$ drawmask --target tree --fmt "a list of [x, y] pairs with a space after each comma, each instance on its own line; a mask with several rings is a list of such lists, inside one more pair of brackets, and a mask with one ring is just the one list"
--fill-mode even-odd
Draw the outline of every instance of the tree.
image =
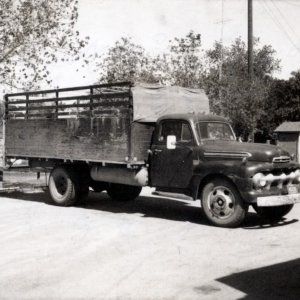
[[175, 38], [170, 41], [169, 49], [170, 49], [168, 54], [165, 58], [167, 61], [168, 69], [170, 73], [169, 75], [171, 79], [173, 85], [177, 85], [185, 87], [198, 88], [202, 85], [203, 73], [203, 58], [201, 46], [201, 35], [190, 31], [185, 37], [181, 38]]
[[[258, 40], [255, 41], [254, 58], [254, 73], [253, 80], [250, 82], [248, 78], [247, 67], [247, 49], [245, 44], [239, 37], [231, 46], [222, 48], [221, 44], [216, 42], [212, 50], [207, 51], [208, 67], [204, 82], [206, 91], [209, 97], [211, 110], [216, 113], [224, 116], [228, 118], [232, 121], [235, 131], [246, 139], [249, 135], [252, 137], [258, 127], [258, 121], [264, 113], [264, 102], [267, 97], [272, 80], [271, 76], [273, 72], [279, 69], [279, 61], [273, 57], [275, 52], [271, 46], [267, 45], [258, 48]], [[220, 76], [220, 67], [222, 59], [222, 73]]]
[[144, 48], [132, 42], [130, 38], [123, 37], [113, 45], [104, 56], [100, 57], [100, 62], [97, 63], [97, 67], [99, 68], [100, 72], [100, 76], [99, 81], [102, 82], [132, 81], [135, 81], [140, 79], [146, 68], [149, 63], [149, 58], [146, 56]]
[[0, 84], [16, 88], [23, 88], [28, 89], [43, 81], [50, 83], [48, 65], [59, 60], [64, 61], [68, 61], [70, 56], [79, 61], [79, 50], [86, 45], [88, 38], [82, 39], [79, 36], [79, 32], [75, 30], [75, 26], [78, 16], [78, 0], [0, 0]]
[[266, 100], [264, 104], [264, 113], [259, 121], [260, 121], [260, 127], [269, 134], [271, 134], [275, 128], [285, 121], [300, 121], [300, 71], [292, 72], [292, 76], [287, 80], [280, 79], [274, 79], [270, 87], [270, 91]]
[[192, 31], [182, 38], [175, 38], [169, 41], [169, 48], [165, 53], [154, 56], [148, 55], [143, 47], [132, 42], [131, 38], [122, 38], [113, 45], [104, 56], [100, 57], [100, 61], [97, 65], [100, 71], [100, 82], [128, 81], [141, 81], [151, 83], [158, 83], [166, 85], [177, 85], [187, 87], [198, 87], [201, 83], [203, 71], [201, 45], [201, 39], [200, 34], [196, 34]]

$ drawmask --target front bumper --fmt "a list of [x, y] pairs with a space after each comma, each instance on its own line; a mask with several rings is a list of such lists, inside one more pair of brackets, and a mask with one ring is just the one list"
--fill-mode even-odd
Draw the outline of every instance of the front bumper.
[[296, 194], [282, 195], [276, 195], [261, 197], [257, 197], [257, 206], [259, 207], [263, 207], [278, 206], [295, 204], [300, 202], [300, 193]]

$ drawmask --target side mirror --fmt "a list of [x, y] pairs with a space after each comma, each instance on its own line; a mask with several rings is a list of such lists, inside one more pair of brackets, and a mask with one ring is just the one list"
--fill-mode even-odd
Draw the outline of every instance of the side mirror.
[[173, 150], [171, 149], [176, 149], [176, 136], [174, 135], [170, 135], [168, 136], [167, 137], [167, 149]]

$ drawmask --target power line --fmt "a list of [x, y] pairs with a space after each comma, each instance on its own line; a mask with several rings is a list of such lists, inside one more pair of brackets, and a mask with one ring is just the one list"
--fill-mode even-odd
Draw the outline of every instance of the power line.
[[286, 24], [289, 28], [294, 34], [297, 38], [298, 39], [299, 39], [298, 35], [294, 29], [289, 23], [285, 16], [279, 8], [277, 4], [276, 4], [274, 0], [271, 0], [271, 2], [276, 9], [279, 13], [282, 18], [285, 22]]
[[264, 9], [269, 15], [274, 23], [285, 35], [290, 42], [299, 53], [300, 53], [300, 48], [294, 43], [293, 39], [285, 29], [281, 22], [280, 21], [276, 16], [272, 10], [271, 10], [266, 1], [266, 0], [261, 1], [258, 2], [263, 4], [262, 6]]
[[289, 4], [290, 5], [291, 5], [300, 7], [300, 5], [295, 3], [295, 2], [290, 1], [286, 0], [282, 2]]

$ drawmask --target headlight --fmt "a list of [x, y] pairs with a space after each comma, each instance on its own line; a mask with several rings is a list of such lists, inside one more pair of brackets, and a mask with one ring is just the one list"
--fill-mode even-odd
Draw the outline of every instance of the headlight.
[[295, 179], [294, 179], [298, 184], [300, 181], [300, 169], [298, 169], [294, 172], [295, 174]]
[[265, 179], [269, 185], [270, 184], [275, 180], [275, 178], [273, 174], [267, 174], [269, 175], [265, 176]]
[[295, 172], [291, 172], [289, 175], [291, 183], [292, 182], [294, 181], [296, 177], [296, 173]]
[[253, 182], [256, 187], [262, 187], [266, 186], [267, 183], [267, 179], [265, 175], [261, 173], [258, 173], [253, 176]]

